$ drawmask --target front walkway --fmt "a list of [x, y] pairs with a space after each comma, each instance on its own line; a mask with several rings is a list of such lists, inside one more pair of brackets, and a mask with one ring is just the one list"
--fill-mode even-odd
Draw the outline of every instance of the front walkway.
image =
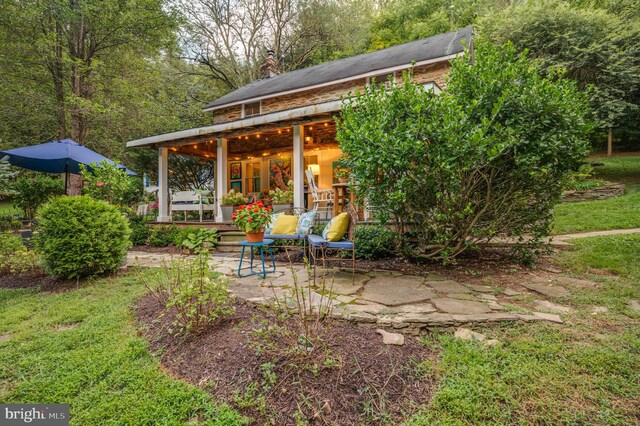
[[[277, 273], [268, 275], [264, 281], [257, 277], [238, 278], [236, 274], [239, 257], [215, 256], [210, 263], [230, 278], [230, 291], [239, 299], [254, 304], [272, 304], [277, 298], [280, 303], [293, 303], [292, 292], [296, 285], [301, 289], [312, 306], [332, 307], [332, 316], [339, 319], [360, 323], [367, 326], [397, 329], [409, 334], [420, 334], [435, 330], [450, 329], [463, 325], [489, 323], [505, 321], [545, 321], [563, 323], [561, 315], [571, 312], [571, 308], [556, 304], [558, 300], [570, 294], [572, 288], [586, 288], [596, 286], [595, 282], [576, 279], [563, 275], [558, 271], [544, 278], [536, 275], [527, 275], [519, 285], [517, 289], [457, 282], [435, 274], [414, 275], [385, 271], [358, 271], [352, 284], [352, 272], [336, 269], [321, 270], [315, 286], [305, 267], [300, 265], [277, 264]], [[156, 267], [171, 259], [171, 255], [136, 252], [129, 252], [128, 265]], [[522, 308], [523, 303], [531, 309]]]

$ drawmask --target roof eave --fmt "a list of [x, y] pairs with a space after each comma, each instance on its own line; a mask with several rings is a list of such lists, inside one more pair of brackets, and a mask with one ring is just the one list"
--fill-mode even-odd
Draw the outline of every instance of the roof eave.
[[258, 101], [279, 96], [284, 96], [301, 92], [325, 87], [382, 74], [435, 63], [439, 62], [448, 61], [464, 54], [464, 50], [458, 53], [413, 63], [405, 64], [387, 68], [374, 70], [369, 72], [341, 79], [310, 86], [301, 87], [299, 88], [246, 99], [219, 105], [203, 107], [203, 111], [207, 112]]

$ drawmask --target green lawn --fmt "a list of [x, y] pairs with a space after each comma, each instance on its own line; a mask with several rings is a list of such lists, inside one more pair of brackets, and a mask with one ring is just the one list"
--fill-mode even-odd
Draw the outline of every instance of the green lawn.
[[71, 403], [71, 424], [78, 425], [114, 424], [121, 425], [180, 425], [186, 423], [232, 425], [242, 423], [237, 414], [227, 407], [214, 405], [203, 391], [169, 377], [160, 370], [158, 362], [149, 352], [146, 342], [137, 336], [130, 308], [132, 302], [144, 293], [144, 287], [131, 275], [125, 277], [101, 279], [82, 285], [79, 289], [51, 294], [41, 293], [31, 290], [0, 290], [0, 401], [4, 403]]
[[[575, 312], [564, 316], [564, 325], [538, 324], [507, 325], [481, 330], [491, 338], [499, 339], [503, 344], [495, 348], [457, 340], [448, 335], [425, 339], [426, 344], [441, 348], [443, 352], [442, 362], [432, 368], [441, 378], [440, 387], [431, 404], [408, 423], [412, 425], [478, 425], [545, 424], [636, 425], [640, 423], [640, 313], [631, 311], [627, 302], [633, 298], [640, 301], [640, 236], [601, 237], [576, 241], [577, 250], [560, 254], [559, 263], [578, 272], [592, 271], [598, 267], [618, 274], [591, 276], [601, 284], [597, 290], [575, 290], [573, 295], [557, 302], [573, 308]], [[603, 306], [609, 309], [607, 314], [592, 315], [593, 306]]]
[[575, 203], [565, 203], [555, 206], [555, 216], [553, 234], [557, 235], [562, 234], [600, 230], [619, 229], [624, 229], [640, 227], [640, 156], [627, 156], [629, 157], [599, 158], [593, 161], [602, 161], [606, 165], [595, 168], [597, 177], [616, 182], [622, 182], [626, 184], [626, 191], [624, 196], [606, 200]]
[[[423, 338], [425, 344], [439, 349], [443, 355], [438, 362], [420, 365], [420, 373], [434, 375], [441, 380], [432, 402], [406, 422], [411, 425], [491, 425], [559, 424], [640, 425], [640, 314], [630, 309], [629, 299], [640, 299], [640, 234], [576, 240], [576, 250], [558, 253], [556, 263], [599, 283], [597, 289], [572, 289], [572, 294], [556, 301], [575, 310], [563, 316], [564, 324], [521, 323], [474, 329], [503, 342], [495, 347], [453, 339], [450, 333], [436, 334]], [[32, 290], [0, 290], [0, 402], [67, 402], [71, 404], [72, 425], [115, 424], [122, 425], [239, 424], [241, 420], [231, 408], [216, 404], [201, 390], [170, 378], [162, 372], [144, 340], [137, 337], [131, 304], [146, 291], [132, 273], [122, 277], [99, 279], [61, 293], [43, 293]], [[512, 303], [525, 305], [532, 303], [532, 298], [521, 296]], [[593, 306], [607, 307], [608, 313], [592, 315]]]

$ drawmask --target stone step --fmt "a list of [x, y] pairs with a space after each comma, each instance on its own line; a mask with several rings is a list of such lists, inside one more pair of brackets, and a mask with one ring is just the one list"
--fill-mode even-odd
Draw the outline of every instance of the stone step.
[[219, 252], [224, 253], [237, 252], [241, 252], [241, 247], [239, 243], [240, 240], [236, 241], [219, 241], [216, 245], [216, 251]]
[[226, 231], [224, 232], [220, 232], [219, 234], [221, 243], [222, 242], [238, 242], [246, 239], [246, 236], [244, 232], [240, 231]]

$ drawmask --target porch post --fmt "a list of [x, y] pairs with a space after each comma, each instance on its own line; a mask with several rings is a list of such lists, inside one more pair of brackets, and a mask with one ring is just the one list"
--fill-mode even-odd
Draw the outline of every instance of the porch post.
[[168, 177], [168, 148], [164, 147], [160, 147], [158, 151], [158, 211], [157, 222], [170, 222], [168, 199], [169, 192]]
[[217, 211], [216, 222], [222, 222], [224, 221], [222, 213], [221, 204], [222, 196], [227, 193], [227, 158], [228, 142], [227, 138], [217, 138], [217, 145], [216, 168], [216, 177], [215, 175], [216, 185]]
[[293, 128], [293, 166], [294, 196], [294, 208], [304, 208], [304, 127], [301, 125], [295, 125]]

